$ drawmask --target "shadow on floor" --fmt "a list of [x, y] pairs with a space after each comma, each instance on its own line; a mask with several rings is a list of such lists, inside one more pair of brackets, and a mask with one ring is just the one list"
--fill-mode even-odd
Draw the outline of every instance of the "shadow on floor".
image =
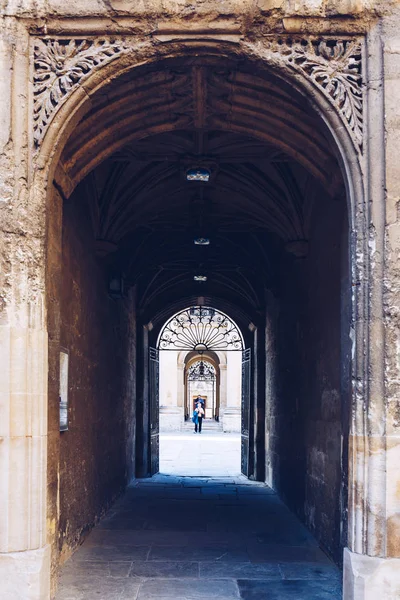
[[270, 489], [262, 484], [250, 482], [244, 477], [209, 479], [158, 475], [152, 478], [136, 481], [96, 528], [62, 570], [57, 600], [236, 600], [339, 600], [341, 596], [341, 576], [339, 571], [319, 548], [313, 537]]

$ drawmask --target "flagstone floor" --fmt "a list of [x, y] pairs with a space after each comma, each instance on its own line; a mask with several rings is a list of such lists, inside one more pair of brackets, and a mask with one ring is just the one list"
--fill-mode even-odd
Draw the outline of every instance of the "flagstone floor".
[[262, 484], [251, 482], [244, 477], [183, 477], [159, 474], [150, 479], [135, 481], [62, 569], [57, 600], [298, 600], [339, 600], [341, 596], [341, 574], [319, 548], [312, 536], [269, 488]]

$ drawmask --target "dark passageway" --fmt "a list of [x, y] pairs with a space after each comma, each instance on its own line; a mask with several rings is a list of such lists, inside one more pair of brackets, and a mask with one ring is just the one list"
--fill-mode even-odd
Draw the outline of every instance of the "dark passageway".
[[208, 479], [157, 475], [152, 479], [139, 480], [129, 487], [125, 496], [117, 503], [64, 568], [57, 600], [217, 600], [336, 600], [340, 598], [340, 572], [319, 548], [311, 534], [284, 505], [273, 491], [265, 485], [248, 481], [245, 477]]
[[[50, 241], [49, 275], [61, 285], [52, 298], [48, 324], [55, 342], [51, 349], [50, 387], [57, 417], [59, 349], [68, 353], [68, 429], [60, 438], [60, 476], [52, 472], [51, 503], [60, 526], [54, 540], [54, 565], [71, 557], [85, 535], [131, 483], [127, 496], [100, 525], [66, 566], [60, 600], [100, 597], [89, 586], [105, 586], [107, 600], [127, 598], [151, 598], [152, 588], [159, 597], [212, 598], [212, 578], [221, 598], [260, 598], [268, 586], [267, 599], [335, 599], [337, 574], [316, 544], [339, 566], [346, 543], [349, 373], [349, 224], [346, 188], [338, 153], [329, 130], [306, 97], [273, 70], [259, 70], [250, 62], [206, 56], [173, 59], [127, 71], [107, 84], [107, 93], [95, 95], [89, 112], [83, 116], [63, 150], [57, 177], [69, 182]], [[281, 498], [257, 486], [183, 481], [179, 483], [136, 483], [159, 471], [159, 353], [163, 350], [198, 352], [222, 350], [196, 341], [190, 346], [167, 348], [158, 342], [165, 323], [187, 320], [187, 331], [197, 331], [207, 320], [226, 332], [233, 321], [240, 331], [240, 348], [222, 348], [241, 352], [241, 389], [240, 414], [241, 471], [247, 478], [268, 484]], [[177, 560], [172, 549], [163, 562], [155, 560], [151, 545], [178, 544], [185, 549]], [[209, 544], [225, 548], [229, 560], [214, 560], [213, 550], [195, 553]], [[170, 592], [186, 577], [191, 594]], [[240, 544], [240, 560], [230, 556]], [[75, 591], [68, 597], [68, 577], [69, 581]]]

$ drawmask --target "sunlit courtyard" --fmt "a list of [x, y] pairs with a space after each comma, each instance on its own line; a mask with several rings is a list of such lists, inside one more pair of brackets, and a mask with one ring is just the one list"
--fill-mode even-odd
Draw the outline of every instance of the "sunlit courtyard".
[[240, 433], [217, 433], [207, 430], [207, 420], [206, 420], [201, 434], [193, 434], [193, 431], [160, 434], [160, 473], [185, 476], [236, 476], [240, 474]]

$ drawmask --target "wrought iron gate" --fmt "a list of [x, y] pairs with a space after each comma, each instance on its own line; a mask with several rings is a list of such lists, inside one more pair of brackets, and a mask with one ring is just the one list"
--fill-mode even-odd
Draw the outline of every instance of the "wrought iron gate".
[[159, 469], [159, 351], [154, 348], [150, 348], [149, 357], [149, 395], [150, 429], [150, 471], [151, 475], [158, 473]]
[[241, 472], [248, 477], [250, 476], [250, 436], [251, 386], [251, 349], [245, 349], [242, 354], [242, 386], [241, 409]]

